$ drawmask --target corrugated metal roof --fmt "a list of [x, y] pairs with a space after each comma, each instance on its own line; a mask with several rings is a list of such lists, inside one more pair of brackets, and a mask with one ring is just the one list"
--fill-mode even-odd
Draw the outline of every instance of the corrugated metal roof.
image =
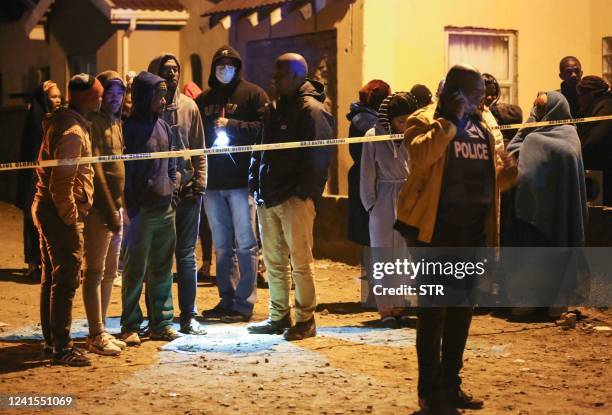
[[141, 10], [170, 11], [184, 11], [185, 7], [181, 4], [179, 0], [109, 0], [114, 6], [114, 8], [124, 9]]
[[202, 16], [209, 16], [219, 14], [225, 14], [233, 12], [255, 10], [263, 7], [272, 6], [279, 6], [294, 1], [292, 0], [224, 0], [205, 12]]

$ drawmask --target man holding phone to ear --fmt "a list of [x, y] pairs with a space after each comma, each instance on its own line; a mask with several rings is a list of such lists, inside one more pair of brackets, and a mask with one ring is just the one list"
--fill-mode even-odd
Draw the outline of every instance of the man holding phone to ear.
[[[497, 193], [512, 186], [517, 174], [516, 161], [496, 145], [491, 129], [483, 121], [478, 109], [485, 95], [485, 84], [478, 70], [470, 65], [456, 65], [449, 70], [438, 102], [414, 113], [407, 121], [404, 144], [408, 148], [411, 174], [401, 190], [398, 201], [396, 229], [406, 238], [409, 246], [424, 247], [471, 247], [494, 246], [499, 243]], [[419, 298], [417, 333], [417, 352], [419, 368], [418, 394], [420, 408], [426, 411], [446, 406], [477, 409], [483, 407], [483, 402], [463, 392], [459, 375], [473, 311], [472, 307], [459, 307], [444, 300], [440, 303], [429, 300], [427, 305]], [[459, 295], [469, 297], [474, 286], [468, 281], [458, 289]]]

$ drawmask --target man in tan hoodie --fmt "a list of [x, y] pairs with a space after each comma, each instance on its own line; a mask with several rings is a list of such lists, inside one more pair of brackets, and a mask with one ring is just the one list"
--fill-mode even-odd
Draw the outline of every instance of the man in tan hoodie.
[[[54, 363], [73, 366], [86, 366], [91, 364], [90, 360], [73, 346], [70, 336], [72, 312], [72, 302], [78, 285], [83, 253], [83, 237], [84, 219], [92, 205], [93, 197], [93, 171], [90, 164], [79, 164], [37, 169], [38, 178], [37, 189], [32, 210], [41, 238], [42, 275], [41, 290], [41, 324], [45, 342], [44, 352], [52, 355]], [[38, 160], [78, 158], [91, 156], [90, 125], [86, 117], [91, 111], [99, 111], [103, 89], [99, 81], [91, 75], [81, 74], [73, 76], [69, 84], [69, 108], [60, 108], [43, 120], [44, 136]]]

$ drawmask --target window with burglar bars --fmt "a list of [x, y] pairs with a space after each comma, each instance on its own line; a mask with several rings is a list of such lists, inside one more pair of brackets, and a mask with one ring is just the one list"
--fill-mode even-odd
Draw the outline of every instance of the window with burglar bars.
[[497, 79], [501, 91], [500, 102], [518, 104], [517, 63], [517, 31], [506, 31], [487, 29], [445, 27], [447, 44], [446, 65], [448, 69], [456, 64], [465, 63], [473, 65], [483, 73], [489, 73]]

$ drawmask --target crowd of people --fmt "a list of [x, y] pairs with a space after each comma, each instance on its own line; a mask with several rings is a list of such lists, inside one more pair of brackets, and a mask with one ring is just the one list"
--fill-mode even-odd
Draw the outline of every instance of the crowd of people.
[[[70, 334], [73, 299], [82, 278], [83, 298], [89, 326], [88, 351], [104, 355], [118, 355], [126, 347], [140, 344], [142, 337], [170, 341], [181, 336], [173, 327], [172, 269], [175, 262], [181, 334], [207, 335], [198, 321], [196, 243], [200, 235], [203, 251], [203, 272], [208, 274], [214, 245], [219, 303], [201, 313], [204, 319], [219, 319], [227, 323], [251, 322], [257, 295], [260, 251], [267, 273], [270, 295], [268, 320], [247, 325], [249, 333], [281, 334], [290, 341], [316, 336], [313, 237], [316, 201], [324, 192], [331, 155], [329, 146], [284, 150], [76, 165], [28, 170], [20, 177], [19, 206], [24, 209], [24, 251], [31, 273], [41, 272], [41, 319], [45, 353], [57, 364], [84, 366], [91, 364], [89, 357], [73, 346]], [[403, 134], [404, 139], [349, 145], [354, 163], [349, 172], [349, 240], [370, 248], [516, 246], [583, 246], [587, 216], [584, 168], [604, 171], [604, 203], [612, 204], [612, 123], [601, 122], [501, 131], [496, 126], [524, 121], [520, 107], [499, 101], [502, 91], [495, 77], [466, 64], [450, 68], [434, 96], [424, 84], [397, 93], [383, 80], [371, 80], [358, 91], [359, 100], [349, 107], [350, 137]], [[48, 80], [34, 94], [24, 133], [22, 160], [42, 160], [140, 153], [335, 138], [336, 122], [325, 106], [324, 85], [308, 78], [309, 69], [304, 57], [294, 53], [280, 55], [274, 65], [272, 100], [261, 87], [242, 79], [243, 60], [235, 49], [224, 45], [213, 56], [207, 90], [201, 91], [193, 82], [180, 89], [181, 66], [178, 58], [170, 53], [153, 59], [147, 70], [125, 79], [111, 69], [98, 75], [78, 74], [70, 79], [67, 105], [63, 107], [58, 85]], [[406, 325], [410, 309], [417, 308], [418, 395], [421, 408], [430, 408], [442, 401], [458, 407], [482, 407], [482, 402], [462, 391], [460, 373], [473, 308], [422, 307], [399, 300], [394, 304], [375, 299], [384, 327], [395, 328]], [[561, 86], [559, 91], [538, 92], [528, 121], [550, 121], [612, 114], [612, 92], [603, 78], [583, 75], [579, 59], [569, 56], [560, 61]], [[104, 326], [112, 288], [121, 285], [122, 308], [120, 333], [112, 336]], [[291, 317], [290, 296], [292, 283], [295, 287], [295, 325]], [[146, 311], [139, 306], [144, 286]], [[559, 202], [565, 206], [557, 216]]]

